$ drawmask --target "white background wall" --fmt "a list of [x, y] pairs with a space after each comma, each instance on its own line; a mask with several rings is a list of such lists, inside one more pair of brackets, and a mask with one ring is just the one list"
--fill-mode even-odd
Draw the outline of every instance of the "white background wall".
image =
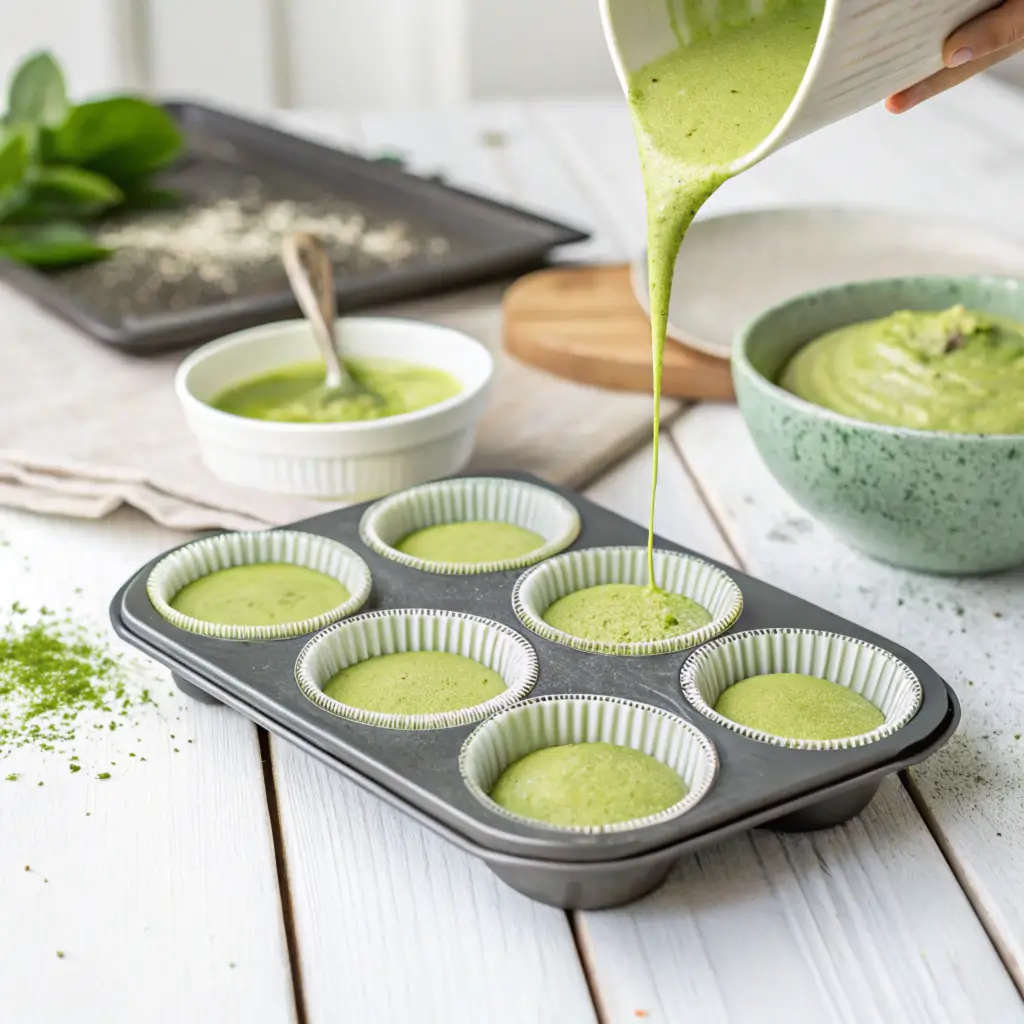
[[469, 35], [471, 92], [482, 97], [569, 95], [610, 93], [618, 89], [603, 39], [597, 0], [469, 0]]
[[0, 75], [5, 81], [19, 56], [43, 45], [58, 53], [76, 93], [143, 84], [162, 94], [199, 96], [224, 102], [334, 108], [407, 107], [495, 97], [608, 94], [616, 87], [601, 35], [597, 0], [0, 0], [4, 9], [0, 37]]
[[[610, 94], [617, 89], [600, 31], [597, 0], [0, 0], [0, 78], [6, 80], [12, 66], [25, 51], [44, 46], [53, 49], [64, 63], [74, 92], [79, 95], [121, 87], [147, 87], [162, 95], [195, 96], [233, 104], [294, 106], [341, 109], [425, 106], [485, 98]], [[1016, 77], [1024, 86], [1024, 62], [1016, 63]]]
[[5, 83], [17, 60], [28, 51], [46, 46], [60, 53], [71, 78], [85, 91], [108, 90], [129, 80], [131, 74], [130, 61], [125, 51], [132, 49], [122, 35], [127, 24], [120, 0], [0, 0], [0, 75]]

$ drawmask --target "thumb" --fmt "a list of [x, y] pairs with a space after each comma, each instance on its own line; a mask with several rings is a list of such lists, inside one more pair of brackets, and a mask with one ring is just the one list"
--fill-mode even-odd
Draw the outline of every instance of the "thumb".
[[1024, 0], [1005, 0], [1001, 4], [958, 29], [948, 38], [943, 48], [943, 62], [948, 67], [958, 67], [970, 61], [998, 52], [1024, 40]]

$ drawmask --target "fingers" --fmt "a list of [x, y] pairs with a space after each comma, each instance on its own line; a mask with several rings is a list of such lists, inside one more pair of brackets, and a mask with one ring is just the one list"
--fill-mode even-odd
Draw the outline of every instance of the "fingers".
[[943, 49], [943, 62], [949, 68], [955, 68], [1013, 46], [1024, 41], [1024, 0], [1006, 0], [996, 8], [974, 19], [954, 32], [945, 43]]
[[[898, 114], [906, 112], [922, 102], [950, 89], [971, 77], [1024, 50], [1024, 37], [1020, 41], [1004, 49], [991, 52], [986, 56], [971, 60], [958, 66], [945, 68], [919, 83], [890, 97], [886, 102], [886, 107], [890, 112]], [[1024, 32], [1024, 28], [1017, 30]]]
[[921, 82], [888, 98], [886, 108], [893, 113], [904, 113], [924, 101], [957, 85], [976, 74], [1024, 49], [1024, 0], [1005, 0], [999, 6], [969, 22], [954, 32], [945, 42], [942, 55], [945, 68]]

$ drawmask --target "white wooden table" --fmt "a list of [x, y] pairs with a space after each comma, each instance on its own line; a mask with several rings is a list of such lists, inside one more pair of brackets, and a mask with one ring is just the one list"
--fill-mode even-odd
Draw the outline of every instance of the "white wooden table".
[[[0, 1019], [6, 1024], [457, 1022], [677, 1022], [1007, 1024], [1024, 1021], [1024, 685], [1024, 573], [985, 580], [930, 579], [871, 563], [833, 540], [789, 501], [762, 467], [735, 407], [700, 405], [681, 411], [663, 441], [657, 529], [665, 536], [736, 565], [897, 640], [928, 660], [959, 690], [964, 722], [951, 746], [902, 780], [891, 780], [859, 820], [829, 832], [800, 836], [749, 834], [685, 860], [659, 893], [627, 909], [570, 914], [530, 902], [500, 884], [482, 866], [227, 709], [196, 704], [172, 691], [166, 674], [144, 664], [136, 671], [161, 697], [134, 732], [147, 759], [101, 783], [85, 772], [70, 775], [64, 758], [18, 756], [19, 781], [0, 784]], [[642, 245], [642, 200], [626, 112], [611, 101], [479, 106], [456, 114], [353, 117], [290, 115], [296, 128], [354, 146], [403, 152], [418, 171], [442, 171], [460, 184], [590, 225], [595, 239], [566, 255], [574, 259], [625, 259]], [[1024, 98], [987, 83], [973, 83], [899, 121], [877, 109], [802, 142], [723, 190], [711, 209], [812, 202], [884, 204], [969, 218], [1024, 235]], [[139, 564], [183, 538], [126, 511], [98, 524], [38, 518], [0, 511], [0, 603], [70, 605], [102, 628], [111, 591]], [[638, 522], [646, 518], [649, 448], [594, 477], [587, 495]], [[120, 734], [103, 732], [92, 749], [93, 760], [127, 756]]]

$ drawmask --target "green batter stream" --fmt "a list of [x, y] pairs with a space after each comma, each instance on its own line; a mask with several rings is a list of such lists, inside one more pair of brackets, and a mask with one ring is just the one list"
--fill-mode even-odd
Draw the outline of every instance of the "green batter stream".
[[[674, 266], [682, 239], [698, 210], [733, 172], [730, 165], [756, 148], [770, 134], [792, 101], [809, 63], [822, 20], [825, 0], [765, 0], [758, 15], [750, 15], [750, 0], [722, 0], [712, 6], [702, 0], [669, 0], [672, 23], [680, 47], [643, 68], [631, 77], [629, 99], [639, 148], [648, 209], [648, 241], [654, 401], [654, 445], [648, 563], [649, 583], [653, 586], [653, 508], [657, 481], [662, 367]], [[706, 12], [713, 6], [720, 12], [716, 23]]]

